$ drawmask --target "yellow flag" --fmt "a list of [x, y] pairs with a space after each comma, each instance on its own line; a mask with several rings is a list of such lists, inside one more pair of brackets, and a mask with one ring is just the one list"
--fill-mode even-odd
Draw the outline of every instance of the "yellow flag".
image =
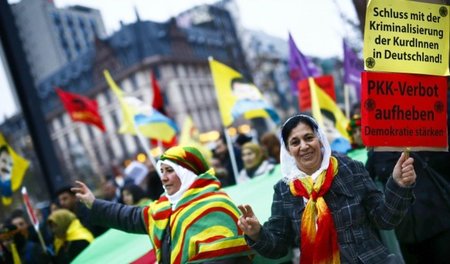
[[199, 132], [196, 127], [195, 127], [191, 117], [187, 116], [184, 121], [179, 140], [179, 145], [184, 146], [191, 146], [197, 148], [202, 154], [208, 162], [209, 163], [212, 157], [212, 152], [206, 147], [202, 145], [199, 139]]
[[135, 129], [132, 110], [130, 108], [126, 102], [125, 103], [125, 98], [124, 93], [119, 87], [113, 79], [110, 74], [108, 70], [104, 70], [104, 76], [109, 86], [119, 101], [121, 107], [122, 113], [122, 122], [121, 126], [119, 130], [119, 133], [124, 133], [135, 134]]
[[9, 205], [12, 201], [12, 193], [18, 189], [21, 186], [25, 173], [29, 166], [29, 162], [14, 151], [6, 141], [3, 135], [0, 132], [0, 186], [2, 201], [3, 205]]
[[235, 118], [242, 116], [247, 119], [259, 117], [269, 117], [277, 123], [279, 122], [279, 117], [275, 111], [264, 99], [260, 91], [254, 84], [246, 82], [243, 78], [241, 74], [229, 67], [211, 58], [209, 62], [217, 95], [218, 103], [222, 121], [225, 127], [231, 125]]
[[140, 100], [134, 97], [125, 96], [123, 91], [119, 87], [113, 79], [108, 71], [104, 69], [104, 75], [108, 84], [118, 99], [121, 107], [123, 117], [121, 126], [118, 133], [136, 135], [136, 128], [138, 128], [141, 135], [147, 137], [168, 142], [176, 135], [177, 131], [176, 124], [171, 120], [154, 109], [150, 105], [146, 105]]
[[334, 100], [316, 84], [313, 78], [308, 78], [309, 84], [311, 91], [311, 105], [313, 117], [315, 118], [321, 127], [324, 127], [324, 124], [322, 115], [321, 110], [326, 110], [330, 112], [334, 115], [335, 119], [335, 126], [337, 130], [341, 135], [344, 139], [351, 140], [346, 129], [349, 123], [348, 119], [345, 116]]

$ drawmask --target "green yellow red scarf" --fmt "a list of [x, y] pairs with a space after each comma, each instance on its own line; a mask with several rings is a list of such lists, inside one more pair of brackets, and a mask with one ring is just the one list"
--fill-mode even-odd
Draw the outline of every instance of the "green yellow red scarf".
[[200, 175], [192, 185], [184, 194], [173, 211], [171, 205], [165, 195], [158, 200], [152, 203], [144, 212], [150, 238], [154, 247], [158, 263], [161, 259], [161, 248], [164, 232], [168, 224], [170, 225], [171, 235], [171, 263], [193, 263], [197, 262], [201, 263], [209, 260], [232, 256], [247, 255], [251, 252], [247, 245], [242, 232], [237, 225], [237, 221], [239, 216], [239, 211], [227, 194], [220, 190], [220, 183], [217, 178], [210, 174], [212, 170]]
[[339, 248], [337, 240], [337, 234], [331, 213], [323, 197], [327, 193], [331, 186], [334, 177], [338, 171], [338, 160], [332, 156], [327, 170], [322, 172], [314, 183], [311, 177], [298, 178], [291, 182], [289, 186], [292, 194], [295, 196], [300, 196], [308, 199], [301, 221], [301, 252], [300, 263], [305, 264], [340, 263]]

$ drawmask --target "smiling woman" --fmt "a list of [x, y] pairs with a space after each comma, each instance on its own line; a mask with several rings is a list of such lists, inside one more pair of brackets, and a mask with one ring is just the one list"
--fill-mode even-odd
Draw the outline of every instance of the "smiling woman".
[[377, 238], [376, 228], [389, 229], [399, 224], [414, 199], [412, 191], [416, 176], [413, 166], [413, 159], [403, 154], [398, 161], [386, 186], [385, 198], [377, 188], [362, 163], [355, 161], [331, 151], [325, 134], [312, 117], [305, 115], [296, 115], [287, 120], [282, 127], [281, 132], [282, 136], [281, 163], [282, 179], [274, 187], [275, 192], [272, 205], [272, 215], [262, 227], [249, 204], [238, 206], [242, 213], [238, 223], [244, 232], [249, 246], [265, 257], [276, 258], [285, 255], [290, 247], [300, 247], [301, 263], [357, 263], [361, 261], [365, 263], [399, 263], [387, 250]]
[[72, 189], [77, 193], [77, 197], [91, 209], [91, 218], [94, 223], [103, 225], [132, 233], [148, 234], [152, 243], [158, 263], [187, 263], [194, 260], [200, 263], [252, 263], [247, 255], [252, 254], [237, 224], [239, 211], [227, 194], [220, 189], [220, 183], [199, 151], [192, 147], [174, 147], [167, 150], [161, 157], [157, 164], [157, 168], [161, 171], [161, 180], [166, 192], [158, 199], [145, 208], [112, 203], [96, 199], [84, 183], [77, 181], [77, 187]]

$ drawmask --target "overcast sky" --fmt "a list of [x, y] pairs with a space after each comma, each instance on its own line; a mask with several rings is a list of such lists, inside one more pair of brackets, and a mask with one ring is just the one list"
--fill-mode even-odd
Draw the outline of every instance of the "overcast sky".
[[[261, 30], [267, 33], [287, 40], [288, 32], [292, 34], [300, 50], [306, 55], [324, 57], [337, 56], [342, 58], [342, 38], [347, 37], [352, 34], [351, 29], [343, 23], [339, 15], [340, 11], [352, 20], [356, 20], [356, 15], [350, 0], [236, 0], [240, 13], [243, 26], [250, 29]], [[127, 23], [135, 21], [135, 7], [142, 20], [150, 20], [162, 22], [193, 6], [205, 3], [212, 3], [217, 1], [205, 0], [122, 0], [118, 1], [104, 0], [55, 0], [56, 7], [61, 7], [78, 4], [100, 9], [108, 34], [118, 30], [120, 26], [120, 21]], [[8, 117], [17, 111], [4, 75], [4, 71], [0, 64], [0, 124], [6, 115]], [[9, 2], [19, 2], [10, 0]]]

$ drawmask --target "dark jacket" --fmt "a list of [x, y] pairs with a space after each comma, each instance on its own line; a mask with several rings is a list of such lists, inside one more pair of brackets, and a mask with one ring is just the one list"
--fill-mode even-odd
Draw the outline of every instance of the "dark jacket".
[[[396, 229], [397, 238], [403, 243], [414, 243], [426, 240], [443, 231], [450, 229], [450, 202], [449, 197], [443, 197], [444, 192], [450, 195], [450, 154], [447, 152], [417, 152], [410, 155], [415, 159], [414, 164], [417, 177], [415, 189], [416, 200], [409, 210], [401, 223]], [[372, 177], [378, 177], [381, 182], [386, 182], [400, 155], [398, 152], [369, 152], [368, 160], [366, 166], [369, 172]]]
[[[392, 178], [388, 182], [386, 188], [386, 199], [383, 199], [383, 195], [376, 187], [362, 163], [342, 156], [337, 156], [339, 164], [338, 173], [335, 177], [330, 189], [324, 198], [332, 213], [337, 233], [341, 259], [341, 263], [386, 263], [388, 254], [387, 250], [378, 239], [375, 231], [376, 227], [383, 229], [392, 229], [399, 223], [413, 200], [413, 193], [411, 188], [402, 188], [395, 183]], [[301, 219], [305, 204], [302, 197], [294, 197], [291, 193], [287, 184], [280, 180], [274, 187], [275, 191], [272, 206], [272, 215], [262, 228], [259, 241], [255, 243], [247, 237], [249, 245], [263, 256], [271, 258], [276, 258], [286, 255], [289, 246], [300, 247], [300, 233]]]

